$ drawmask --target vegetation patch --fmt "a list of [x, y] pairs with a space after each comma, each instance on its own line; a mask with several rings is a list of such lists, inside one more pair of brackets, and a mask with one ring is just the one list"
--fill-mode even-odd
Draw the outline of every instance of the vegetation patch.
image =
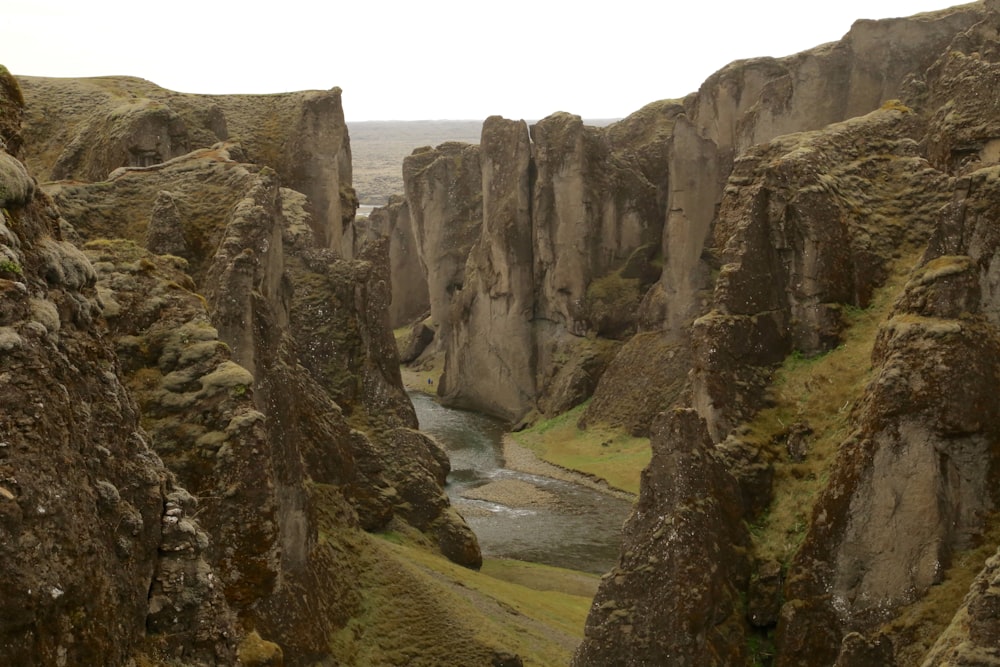
[[[918, 260], [915, 254], [897, 260], [887, 283], [877, 290], [869, 307], [865, 309], [844, 307], [844, 318], [847, 325], [842, 344], [828, 353], [810, 358], [797, 353], [790, 355], [776, 373], [769, 392], [773, 407], [761, 411], [744, 428], [740, 438], [762, 449], [774, 462], [773, 500], [769, 508], [750, 528], [758, 558], [787, 564], [804, 539], [815, 500], [825, 485], [839, 446], [850, 435], [852, 410], [872, 374], [871, 355], [879, 325], [885, 320], [908, 277], [908, 269]], [[803, 437], [800, 443], [792, 442], [797, 433]]]
[[638, 495], [641, 472], [650, 462], [651, 452], [648, 438], [639, 438], [629, 435], [624, 429], [597, 425], [584, 430], [579, 428], [577, 424], [588, 403], [584, 403], [554, 418], [539, 422], [530, 428], [512, 435], [518, 443], [530, 449], [541, 459], [562, 467], [572, 469], [604, 479], [610, 486]]
[[441, 665], [489, 665], [494, 655], [503, 652], [520, 655], [525, 665], [544, 666], [566, 665], [583, 635], [583, 626], [591, 601], [589, 591], [597, 587], [597, 578], [583, 573], [513, 562], [487, 562], [479, 572], [453, 564], [428, 544], [426, 537], [405, 526], [396, 524], [395, 530], [377, 535], [360, 534], [346, 540], [343, 532], [332, 525], [321, 526], [320, 538], [338, 550], [348, 549], [360, 561], [357, 575], [361, 593], [358, 608], [344, 626], [330, 637], [331, 652], [344, 664], [436, 666]]

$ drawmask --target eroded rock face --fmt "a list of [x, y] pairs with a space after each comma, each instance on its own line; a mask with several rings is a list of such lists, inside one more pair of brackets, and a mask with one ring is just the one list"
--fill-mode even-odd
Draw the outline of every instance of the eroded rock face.
[[[783, 611], [781, 627], [787, 664], [799, 664], [808, 656], [837, 654], [840, 631], [868, 631], [941, 581], [955, 551], [968, 548], [985, 529], [984, 518], [998, 505], [994, 481], [1000, 466], [996, 443], [997, 407], [993, 390], [1000, 373], [997, 363], [1000, 341], [996, 326], [983, 312], [982, 278], [999, 249], [993, 225], [997, 166], [974, 172], [957, 193], [955, 204], [945, 209], [939, 231], [878, 336], [872, 360], [879, 372], [866, 391], [858, 418], [858, 432], [844, 445], [826, 491], [816, 505], [814, 522], [792, 570], [787, 596], [795, 600]], [[964, 230], [960, 237], [950, 235], [957, 227]]]
[[[430, 286], [432, 319], [438, 326], [437, 339], [446, 351], [446, 373], [439, 392], [445, 401], [518, 420], [533, 408], [551, 415], [590, 395], [610, 356], [608, 344], [594, 339], [618, 341], [635, 332], [642, 290], [657, 278], [654, 257], [662, 227], [665, 154], [663, 148], [679, 104], [656, 103], [610, 128], [586, 127], [579, 117], [560, 112], [529, 128], [523, 123], [493, 117], [485, 123], [480, 147], [449, 144], [413, 153], [404, 165], [407, 197]], [[584, 365], [566, 362], [579, 356], [589, 360]]]
[[[739, 172], [742, 152], [786, 134], [815, 130], [875, 110], [886, 101], [899, 97], [919, 109], [926, 72], [955, 36], [983, 18], [981, 7], [967, 5], [911, 18], [856, 22], [844, 39], [781, 59], [761, 58], [733, 62], [708, 78], [696, 93], [685, 99], [672, 129], [667, 158], [666, 217], [661, 243], [663, 269], [658, 283], [645, 294], [639, 320], [645, 328], [664, 330], [673, 344], [692, 345], [685, 335], [692, 321], [710, 311], [714, 274], [721, 268], [715, 252], [723, 250], [717, 232], [713, 231], [732, 185], [729, 174]], [[588, 421], [619, 422], [621, 415], [634, 410], [622, 401], [614, 383], [598, 385], [593, 408], [588, 409]], [[643, 431], [655, 416], [656, 405], [641, 417]], [[699, 409], [709, 420], [714, 437], [718, 437], [715, 420], [699, 403]], [[669, 369], [648, 369], [650, 383]], [[647, 373], [646, 369], [630, 366], [632, 372], [618, 371], [619, 376]]]
[[934, 214], [947, 200], [947, 179], [919, 155], [916, 140], [924, 126], [916, 114], [904, 108], [888, 108], [812, 133], [787, 135], [744, 153], [736, 162], [720, 211], [714, 234], [723, 264], [717, 278], [713, 309], [693, 323], [695, 370], [693, 374], [693, 403], [708, 420], [713, 438], [718, 440], [761, 407], [762, 389], [769, 380], [766, 368], [794, 350], [810, 356], [837, 346], [842, 328], [842, 308], [867, 306], [874, 288], [886, 278], [888, 260], [908, 244], [919, 247], [930, 235]]
[[[755, 628], [777, 627], [775, 665], [920, 665], [925, 649], [913, 646], [913, 611], [903, 612], [953, 573], [951, 563], [992, 529], [997, 499], [996, 402], [991, 388], [997, 384], [996, 234], [994, 229], [998, 156], [994, 150], [996, 114], [977, 95], [994, 89], [998, 6], [985, 2], [906, 20], [858, 23], [844, 41], [778, 61], [752, 61], [730, 65], [685, 103], [687, 117], [673, 126], [674, 140], [684, 135], [688, 148], [674, 155], [671, 183], [684, 184], [684, 157], [698, 155], [709, 164], [706, 181], [691, 180], [669, 197], [662, 282], [644, 297], [642, 321], [665, 335], [645, 342], [648, 351], [667, 341], [693, 350], [690, 392], [676, 390], [676, 400], [694, 406], [742, 489], [742, 506], [748, 517], [766, 510], [776, 478], [764, 449], [756, 454], [739, 437], [740, 427], [764, 405], [772, 366], [793, 350], [815, 355], [840, 344], [845, 307], [865, 308], [894, 260], [927, 249], [878, 334], [872, 358], [874, 378], [856, 403], [850, 422], [854, 434], [844, 442], [815, 503], [805, 540], [786, 573], [774, 561], [760, 563], [748, 590], [747, 618]], [[684, 594], [660, 595], [658, 586], [681, 586], [693, 577], [655, 566], [645, 573], [616, 574], [603, 582], [590, 619], [610, 619], [614, 592], [633, 587], [642, 606], [678, 605]], [[979, 639], [971, 639], [969, 611], [962, 610], [929, 659], [992, 660], [989, 623], [977, 626]], [[589, 622], [587, 648], [606, 652], [592, 664], [674, 664], [634, 638], [634, 627], [608, 641]], [[643, 382], [634, 341], [617, 358], [637, 373], [620, 373], [613, 362], [591, 403], [609, 411], [601, 396]], [[888, 48], [878, 41], [903, 35], [911, 41], [877, 74], [864, 63]], [[990, 566], [972, 588], [980, 620], [990, 616]], [[657, 471], [654, 429], [654, 463], [644, 478], [641, 498], [650, 499], [658, 481], [677, 474], [677, 466]], [[653, 536], [627, 531], [622, 561], [657, 543]], [[810, 460], [809, 446], [789, 440], [781, 458]], [[784, 425], [783, 438], [810, 431], [804, 422]], [[718, 174], [725, 184], [714, 201], [704, 193]], [[910, 107], [881, 97], [899, 93]], [[655, 506], [666, 515], [677, 503]], [[685, 323], [698, 314], [688, 338]], [[707, 649], [697, 659], [716, 659]], [[698, 523], [703, 532], [718, 523]]]
[[440, 343], [449, 339], [452, 326], [449, 311], [452, 298], [464, 285], [466, 264], [470, 251], [481, 235], [483, 215], [482, 176], [479, 146], [449, 142], [434, 148], [417, 149], [403, 161], [403, 174], [407, 209], [411, 212], [411, 223], [420, 265], [428, 291], [430, 316], [437, 330], [436, 339]]
[[412, 323], [430, 310], [427, 274], [419, 259], [420, 247], [416, 240], [408, 203], [404, 197], [393, 195], [387, 206], [373, 209], [364, 228], [364, 232], [356, 240], [362, 246], [355, 249], [356, 256], [365, 244], [384, 237], [389, 239], [388, 247], [389, 257], [389, 275], [391, 282], [391, 300], [389, 308], [389, 325], [393, 329]]
[[351, 187], [351, 158], [347, 128], [343, 118], [340, 89], [267, 95], [191, 95], [165, 90], [149, 82], [129, 77], [104, 77], [88, 79], [21, 78], [27, 102], [25, 127], [30, 148], [25, 157], [26, 163], [44, 179], [78, 179], [102, 182], [119, 167], [144, 167], [159, 164], [197, 148], [206, 148], [220, 141], [239, 141], [247, 154], [239, 159], [266, 165], [277, 171], [282, 184], [305, 194], [317, 243], [351, 258], [354, 244], [353, 221], [358, 202]]
[[535, 394], [534, 343], [530, 323], [533, 311], [533, 259], [530, 208], [529, 171], [531, 152], [527, 125], [493, 116], [484, 123], [480, 154], [483, 184], [483, 220], [480, 240], [473, 248], [467, 267], [462, 290], [458, 291], [451, 305], [452, 335], [442, 343], [446, 346], [446, 367], [439, 385], [439, 395], [454, 405], [473, 407], [515, 421], [525, 412]]
[[84, 250], [96, 268], [103, 312], [131, 392], [136, 397], [151, 443], [168, 467], [182, 480], [191, 496], [177, 501], [175, 517], [197, 514], [201, 526], [213, 537], [189, 535], [191, 542], [204, 541], [203, 556], [214, 568], [217, 583], [235, 610], [246, 616], [272, 590], [278, 574], [277, 531], [272, 467], [265, 435], [265, 417], [253, 405], [254, 376], [231, 360], [231, 348], [220, 339], [202, 299], [191, 291], [195, 286], [185, 271], [187, 264], [178, 257], [153, 255], [124, 240], [89, 243]]
[[619, 564], [605, 577], [588, 616], [584, 641], [574, 657], [573, 665], [746, 665], [746, 626], [739, 597], [750, 577], [746, 549], [750, 540], [742, 516], [738, 486], [715, 451], [703, 420], [691, 409], [666, 412], [655, 425], [651, 437], [653, 459], [643, 474], [642, 489], [636, 510], [625, 526], [625, 536]]
[[947, 665], [966, 665], [987, 664], [997, 661], [1000, 642], [1000, 616], [997, 612], [1000, 601], [1000, 553], [990, 558], [973, 583], [969, 592], [951, 624], [932, 649], [923, 664], [928, 667], [943, 667]]
[[[395, 519], [425, 532], [454, 561], [476, 568], [482, 562], [477, 541], [442, 491], [448, 462], [438, 444], [412, 430], [417, 421], [402, 386], [388, 315], [390, 288], [388, 255], [385, 242], [367, 243], [353, 260], [332, 249], [316, 206], [307, 195], [283, 186], [285, 176], [274, 169], [244, 162], [248, 153], [267, 154], [269, 133], [250, 148], [223, 142], [156, 165], [120, 169], [100, 183], [55, 183], [48, 187], [65, 208], [63, 226], [84, 244], [98, 271], [102, 311], [153, 446], [192, 493], [169, 507], [170, 536], [161, 562], [151, 566], [144, 590], [152, 593], [150, 627], [168, 637], [192, 623], [202, 628], [189, 651], [232, 650], [247, 632], [293, 665], [330, 659], [330, 637], [360, 611], [361, 529], [382, 529]], [[331, 151], [319, 161], [337, 160], [346, 138], [334, 121], [321, 128], [325, 114], [339, 114], [339, 93], [293, 96], [226, 109], [227, 119], [247, 109], [300, 116], [309, 131], [332, 133], [301, 151]], [[61, 246], [45, 240], [39, 247], [52, 280], [85, 281], [57, 260]], [[230, 608], [238, 620], [226, 643], [213, 645], [211, 630], [231, 621]], [[317, 174], [296, 173], [310, 184]]]
[[[238, 633], [225, 600], [210, 584], [216, 574], [204, 558], [203, 530], [173, 500], [189, 497], [152, 450], [137, 407], [122, 379], [122, 369], [110, 343], [98, 330], [101, 302], [94, 269], [83, 253], [61, 238], [59, 212], [48, 197], [35, 189], [23, 166], [13, 168], [14, 158], [0, 150], [0, 191], [5, 193], [0, 229], [0, 379], [4, 398], [0, 421], [0, 542], [4, 611], [0, 625], [0, 649], [6, 661], [18, 664], [122, 664], [148, 650], [196, 664], [232, 664]], [[164, 584], [182, 561], [197, 569], [198, 581], [181, 592]], [[176, 610], [168, 627], [155, 622], [157, 611], [167, 605]], [[7, 86], [2, 103], [20, 104]]]

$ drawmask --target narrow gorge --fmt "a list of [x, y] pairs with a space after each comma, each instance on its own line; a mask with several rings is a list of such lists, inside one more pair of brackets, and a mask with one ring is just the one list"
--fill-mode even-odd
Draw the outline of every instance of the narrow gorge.
[[[134, 78], [50, 79], [0, 73], [0, 659], [15, 665], [402, 665], [623, 667], [644, 665], [911, 666], [1000, 665], [1000, 155], [1000, 0], [981, 1], [906, 18], [858, 21], [842, 39], [784, 58], [756, 58], [727, 64], [684, 99], [654, 101], [624, 119], [597, 128], [564, 111], [533, 122], [487, 117], [478, 144], [453, 141], [415, 149], [400, 165], [404, 189], [365, 219], [356, 218], [352, 149], [340, 89], [263, 95], [189, 95]], [[441, 404], [502, 419], [515, 442], [562, 466], [637, 492], [614, 563], [602, 578], [490, 556], [477, 538], [473, 503], [459, 494], [447, 450], [420, 425], [407, 388], [434, 392]]]

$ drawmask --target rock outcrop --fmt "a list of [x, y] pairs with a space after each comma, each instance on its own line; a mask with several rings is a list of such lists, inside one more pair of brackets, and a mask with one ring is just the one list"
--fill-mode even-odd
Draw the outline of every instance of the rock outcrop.
[[[911, 89], [955, 35], [978, 20], [976, 8], [966, 6], [908, 19], [857, 22], [842, 40], [785, 58], [760, 58], [734, 62], [708, 78], [698, 92], [686, 98], [672, 130], [667, 161], [667, 213], [661, 245], [663, 268], [658, 284], [644, 295], [642, 320], [652, 329], [663, 329], [667, 343], [689, 345], [685, 331], [692, 320], [706, 313], [719, 260], [711, 253], [713, 228], [734, 161], [743, 151], [784, 134], [813, 130], [869, 112]], [[661, 406], [655, 404], [636, 422], [635, 410], [611, 383], [598, 387], [586, 421], [624, 424], [636, 432], [643, 432]], [[617, 374], [654, 381], [661, 370], [631, 364]]]
[[[0, 378], [4, 397], [0, 420], [0, 525], [4, 611], [0, 625], [0, 652], [10, 664], [124, 664], [138, 654], [160, 655], [194, 664], [231, 664], [235, 659], [237, 627], [227, 603], [213, 582], [221, 580], [206, 556], [207, 539], [195, 516], [194, 500], [154, 452], [141, 423], [141, 412], [127, 389], [119, 359], [96, 325], [103, 308], [96, 272], [86, 256], [61, 236], [59, 210], [35, 185], [24, 166], [6, 151], [0, 152]], [[4, 106], [20, 107], [16, 83], [3, 73]], [[17, 137], [4, 128], [5, 145], [16, 146]]]
[[419, 148], [404, 160], [402, 169], [405, 191], [405, 202], [411, 217], [411, 227], [423, 276], [422, 281], [428, 289], [430, 323], [435, 329], [435, 349], [439, 349], [450, 337], [452, 328], [450, 306], [453, 296], [464, 287], [466, 261], [481, 232], [483, 215], [482, 176], [479, 147], [450, 141], [435, 148]]
[[557, 113], [532, 126], [495, 117], [485, 121], [481, 145], [448, 144], [416, 151], [403, 163], [407, 200], [430, 291], [431, 313], [439, 347], [446, 351], [446, 369], [438, 391], [445, 402], [479, 409], [516, 421], [535, 409], [550, 415], [573, 406], [591, 393], [617, 342], [637, 330], [636, 314], [643, 289], [656, 280], [655, 255], [662, 228], [664, 196], [664, 141], [679, 105], [658, 103], [609, 128], [586, 127], [578, 116]]
[[76, 179], [102, 182], [117, 168], [151, 166], [224, 140], [241, 142], [245, 161], [266, 165], [277, 171], [284, 185], [305, 195], [317, 243], [350, 258], [354, 244], [353, 221], [358, 202], [351, 186], [351, 157], [347, 128], [343, 118], [340, 89], [268, 95], [199, 96], [172, 92], [144, 80], [127, 77], [101, 77], [90, 79], [50, 79], [23, 76], [20, 80], [26, 101], [25, 136], [27, 140], [24, 162], [43, 180]]
[[367, 220], [359, 219], [355, 240], [356, 244], [355, 254], [359, 253], [364, 246], [381, 238], [388, 238], [389, 266], [389, 277], [391, 281], [391, 300], [389, 308], [389, 325], [393, 330], [413, 322], [430, 311], [431, 307], [427, 279], [428, 274], [420, 260], [420, 247], [417, 243], [407, 201], [402, 196], [394, 195], [386, 206], [373, 209]]
[[[39, 438], [64, 442], [68, 453], [44, 462], [42, 452], [13, 460], [6, 502], [25, 496], [50, 520], [11, 523], [11, 578], [10, 601], [24, 598], [23, 613], [4, 631], [5, 653], [19, 664], [123, 664], [137, 656], [199, 664], [259, 664], [306, 664], [334, 659], [330, 638], [361, 612], [361, 570], [368, 550], [361, 531], [394, 527], [420, 531], [450, 559], [476, 569], [482, 561], [476, 538], [442, 492], [450, 466], [441, 446], [420, 432], [403, 386], [388, 316], [390, 284], [387, 243], [360, 244], [355, 260], [332, 248], [331, 202], [322, 200], [332, 171], [308, 172], [311, 161], [329, 166], [349, 154], [338, 92], [210, 102], [231, 128], [251, 137], [251, 149], [261, 160], [274, 140], [286, 150], [287, 137], [242, 126], [247, 110], [300, 119], [299, 147], [272, 157], [286, 172], [247, 162], [247, 148], [222, 142], [153, 164], [120, 167], [115, 157], [89, 152], [79, 161], [101, 172], [100, 182], [62, 181], [48, 184], [44, 195], [19, 161], [3, 153], [4, 258], [0, 270], [9, 285], [3, 379], [25, 389], [25, 403], [5, 412], [4, 445], [20, 451]], [[68, 547], [45, 531], [65, 529], [76, 520], [74, 553], [94, 553], [91, 565], [67, 554], [63, 571], [53, 564], [41, 569], [26, 544], [51, 544], [54, 554]], [[59, 349], [61, 335], [68, 346], [56, 359], [63, 385], [49, 381], [30, 391], [25, 368], [48, 369], [41, 356]], [[57, 90], [70, 99], [80, 86], [103, 98], [87, 83], [34, 80], [35, 93]], [[173, 101], [188, 124], [207, 103], [190, 95]], [[70, 464], [72, 493], [53, 483], [54, 466]], [[33, 427], [45, 403], [55, 411], [51, 432]], [[31, 331], [39, 349], [16, 361]], [[117, 614], [115, 622], [88, 607], [94, 603]], [[102, 138], [86, 135], [79, 144], [99, 149]], [[297, 179], [316, 197], [283, 186]], [[96, 630], [72, 620], [77, 613], [91, 617]], [[136, 92], [168, 95], [139, 83]], [[37, 474], [20, 470], [36, 457]], [[34, 479], [53, 488], [39, 496]], [[354, 255], [352, 230], [342, 238]], [[92, 574], [70, 572], [70, 562]], [[59, 601], [40, 607], [30, 599]], [[62, 236], [83, 244], [83, 254]], [[79, 371], [90, 384], [72, 378]]]
[[[740, 596], [747, 586], [750, 569], [747, 553], [750, 538], [743, 520], [738, 486], [709, 439], [705, 423], [693, 409], [666, 412], [654, 427], [651, 439], [654, 457], [643, 473], [643, 494], [625, 529], [630, 536], [641, 535], [605, 578], [588, 617], [585, 638], [574, 659], [574, 664], [609, 665], [747, 665], [746, 627]], [[672, 601], [662, 605], [648, 605], [649, 598]]]
[[787, 596], [794, 600], [782, 613], [784, 664], [799, 664], [817, 655], [836, 655], [839, 632], [864, 631], [893, 617], [901, 607], [918, 599], [945, 577], [956, 553], [973, 546], [988, 527], [987, 516], [999, 506], [995, 480], [1000, 467], [994, 387], [1000, 373], [996, 363], [1000, 338], [988, 279], [999, 248], [994, 221], [998, 165], [980, 168], [959, 180], [953, 201], [943, 209], [936, 234], [877, 338], [871, 361], [878, 370], [859, 407], [856, 432], [843, 446], [824, 495], [817, 502], [812, 527], [791, 569]]
[[[793, 540], [788, 561], [759, 560], [747, 580], [733, 574], [731, 558], [712, 558], [702, 566], [746, 595], [746, 607], [726, 607], [717, 618], [736, 608], [748, 621], [741, 639], [749, 659], [781, 665], [838, 665], [981, 664], [996, 660], [990, 616], [993, 564], [987, 563], [947, 631], [925, 607], [943, 604], [934, 587], [967, 583], [978, 566], [964, 562], [996, 528], [998, 458], [996, 424], [997, 340], [994, 272], [997, 165], [995, 108], [988, 108], [995, 81], [1000, 6], [989, 1], [907, 19], [857, 23], [845, 39], [787, 59], [736, 62], [708, 80], [674, 125], [670, 185], [685, 183], [684, 159], [708, 161], [706, 176], [670, 193], [661, 282], [645, 295], [642, 317], [652, 331], [633, 338], [604, 375], [591, 406], [594, 411], [622, 411], [603, 397], [654, 376], [641, 360], [672, 357], [643, 355], [635, 340], [650, 348], [672, 342], [693, 361], [685, 385], [665, 390], [703, 418], [710, 441], [739, 486], [743, 516], [762, 532], [789, 503], [809, 503], [803, 523], [781, 540]], [[654, 429], [654, 460], [644, 477], [637, 514], [626, 528], [619, 568], [603, 582], [588, 620], [588, 638], [573, 664], [713, 664], [719, 649], [706, 647], [687, 659], [664, 658], [654, 644], [636, 640], [636, 627], [612, 624], [606, 601], [633, 589], [628, 610], [638, 618], [668, 608], [685, 617], [688, 603], [705, 611], [725, 597], [694, 592], [663, 593], [698, 579], [675, 565], [628, 573], [636, 554], [653, 553], [660, 563], [675, 563], [688, 545], [662, 545], [639, 520], [647, 515], [669, 516], [678, 503], [660, 501], [664, 485], [683, 490], [678, 469], [657, 469], [657, 441]], [[871, 379], [838, 408], [845, 437], [827, 464], [809, 443], [818, 438], [806, 422], [784, 423], [776, 405], [784, 389], [773, 385], [775, 366], [787, 357], [816, 358], [840, 348], [851, 325], [891, 274], [905, 287], [892, 297], [896, 302], [873, 342]], [[815, 479], [816, 496], [782, 500], [797, 479]], [[750, 536], [750, 560], [764, 553], [763, 532]], [[898, 262], [924, 254], [905, 281]], [[700, 522], [692, 534], [708, 533], [721, 523]], [[693, 630], [676, 644], [707, 637]], [[811, 382], [835, 382], [818, 374]], [[907, 46], [892, 51], [900, 36]]]

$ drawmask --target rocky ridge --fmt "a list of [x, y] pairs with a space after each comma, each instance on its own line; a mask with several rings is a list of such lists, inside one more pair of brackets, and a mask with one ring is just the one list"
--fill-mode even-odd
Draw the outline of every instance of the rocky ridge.
[[430, 321], [435, 333], [433, 351], [444, 351], [446, 362], [438, 393], [446, 403], [479, 409], [517, 422], [533, 411], [551, 415], [570, 408], [591, 393], [615, 346], [637, 329], [636, 312], [642, 291], [656, 279], [655, 256], [664, 214], [664, 141], [679, 105], [659, 102], [608, 128], [592, 128], [571, 114], [556, 114], [532, 126], [495, 117], [485, 122], [480, 146], [453, 143], [417, 150], [403, 162], [406, 204], [429, 291]]
[[[652, 436], [653, 453], [636, 514], [627, 528], [619, 566], [604, 579], [574, 664], [900, 664], [993, 664], [997, 642], [984, 615], [994, 576], [987, 565], [962, 608], [952, 600], [943, 612], [935, 586], [969, 586], [975, 573], [965, 561], [995, 538], [997, 456], [994, 445], [995, 323], [991, 195], [998, 161], [995, 98], [999, 5], [985, 1], [907, 18], [857, 22], [842, 40], [785, 58], [738, 61], [722, 69], [684, 100], [658, 103], [607, 129], [585, 128], [569, 114], [556, 114], [532, 127], [500, 118], [486, 119], [480, 145], [481, 189], [448, 204], [458, 215], [442, 215], [422, 192], [465, 193], [454, 170], [407, 170], [408, 206], [426, 214], [416, 240], [462, 234], [465, 269], [429, 270], [428, 279], [455, 289], [438, 291], [450, 319], [434, 317], [447, 366], [439, 390], [444, 399], [517, 420], [558, 413], [592, 395], [580, 425], [609, 423]], [[833, 378], [808, 376], [811, 361], [857, 354], [851, 333], [866, 318], [883, 318], [869, 358], [858, 358], [837, 404], [787, 423], [782, 382], [795, 372], [806, 389]], [[703, 442], [729, 481], [685, 471], [691, 468], [660, 424], [678, 408], [691, 410], [683, 442]], [[716, 554], [705, 567], [720, 574], [719, 591], [685, 588], [701, 574], [682, 568], [694, 552]], [[408, 157], [409, 165], [454, 160], [455, 146]], [[662, 526], [680, 521], [695, 538], [664, 540]], [[739, 505], [742, 519], [720, 519], [710, 501]], [[592, 366], [591, 345], [608, 341], [612, 352]], [[740, 546], [725, 554], [698, 539]], [[635, 212], [638, 227], [608, 211]], [[630, 192], [630, 205], [606, 197]], [[948, 631], [940, 616], [957, 613]], [[819, 433], [809, 422], [836, 425]], [[593, 305], [611, 293], [600, 315]], [[659, 609], [685, 610], [661, 619]]]
[[[247, 148], [200, 130], [185, 136], [188, 147], [209, 138], [214, 144], [177, 156], [158, 153], [139, 165], [117, 148], [138, 145], [162, 115], [159, 99], [171, 99], [181, 119], [220, 118], [262, 157], [275, 137], [264, 127], [239, 126], [240, 113], [209, 113], [214, 108], [253, 110], [284, 103], [300, 134], [277, 143], [350, 156], [337, 91], [263, 100], [207, 101], [154, 89], [143, 81], [115, 79], [112, 92], [93, 82], [34, 80], [24, 100], [14, 79], [5, 73], [4, 104], [33, 120], [4, 127], [9, 148], [57, 119], [33, 116], [53, 100], [75, 99], [81, 88], [98, 101], [108, 96], [152, 100], [137, 105], [157, 113], [108, 133], [103, 120], [119, 118], [99, 104], [76, 128], [86, 149], [73, 164], [88, 165], [101, 180], [61, 180], [40, 187], [17, 158], [3, 152], [5, 343], [1, 376], [18, 398], [4, 413], [3, 440], [9, 466], [5, 487], [9, 596], [24, 612], [3, 626], [3, 654], [19, 664], [125, 664], [132, 659], [207, 664], [308, 664], [349, 655], [365, 631], [331, 642], [362, 610], [363, 587], [385, 584], [358, 576], [375, 555], [362, 530], [409, 530], [460, 564], [476, 569], [481, 562], [477, 541], [442, 491], [449, 465], [439, 445], [422, 434], [401, 384], [394, 340], [388, 327], [389, 269], [386, 243], [374, 242], [345, 255], [330, 247], [342, 219], [286, 183], [327, 183], [328, 172], [308, 173], [311, 152], [285, 173], [248, 161]], [[470, 638], [461, 652], [488, 657], [499, 648]], [[53, 458], [38, 447], [45, 440], [65, 442], [66, 454]], [[74, 552], [51, 531], [67, 531], [75, 524]], [[39, 548], [44, 544], [52, 564], [39, 569]], [[115, 623], [96, 610], [117, 610]]]

